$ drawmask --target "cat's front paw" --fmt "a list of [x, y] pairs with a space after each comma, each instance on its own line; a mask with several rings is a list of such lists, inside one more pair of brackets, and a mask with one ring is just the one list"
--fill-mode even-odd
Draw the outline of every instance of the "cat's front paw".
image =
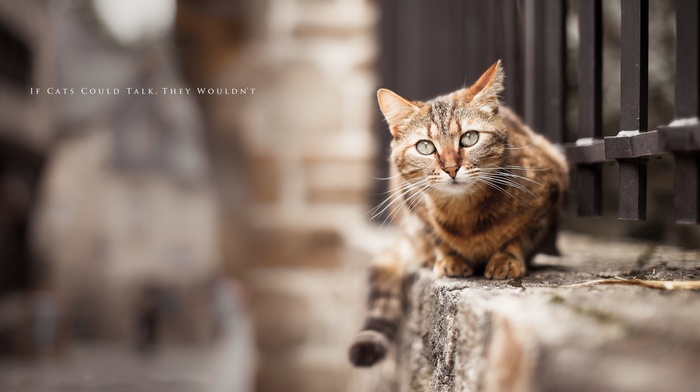
[[468, 277], [473, 275], [474, 273], [473, 269], [465, 262], [457, 257], [449, 256], [438, 259], [433, 267], [434, 273], [439, 277]]
[[524, 276], [526, 271], [526, 267], [523, 260], [512, 254], [504, 252], [498, 252], [491, 257], [488, 262], [485, 269], [484, 276], [489, 279], [507, 279], [520, 278]]

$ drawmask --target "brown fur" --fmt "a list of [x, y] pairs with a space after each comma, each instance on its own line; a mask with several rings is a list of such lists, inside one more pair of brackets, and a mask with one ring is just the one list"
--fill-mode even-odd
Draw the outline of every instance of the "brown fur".
[[[371, 366], [382, 358], [390, 347], [401, 317], [401, 283], [406, 271], [417, 266], [431, 267], [437, 276], [465, 277], [480, 273], [490, 279], [510, 279], [524, 276], [528, 264], [557, 223], [560, 206], [568, 178], [566, 162], [561, 153], [544, 138], [525, 126], [515, 114], [499, 104], [498, 97], [503, 88], [503, 71], [498, 61], [486, 71], [473, 86], [425, 102], [409, 101], [388, 90], [378, 90], [378, 100], [393, 137], [391, 159], [392, 166], [391, 195], [386, 204], [393, 208], [389, 215], [402, 224], [404, 235], [397, 246], [378, 258], [371, 268], [369, 313], [365, 326], [350, 350], [351, 361], [357, 366]], [[460, 145], [460, 138], [468, 131], [478, 131], [478, 140], [471, 146]], [[430, 141], [436, 150], [433, 154], [422, 155], [417, 148], [418, 141]]]

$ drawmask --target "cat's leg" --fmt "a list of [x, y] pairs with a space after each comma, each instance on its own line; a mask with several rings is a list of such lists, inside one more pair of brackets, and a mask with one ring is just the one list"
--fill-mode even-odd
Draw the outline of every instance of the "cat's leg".
[[446, 247], [446, 245], [438, 245], [435, 252], [436, 254], [435, 263], [433, 267], [433, 270], [436, 275], [440, 277], [444, 276], [449, 277], [468, 277], [473, 275], [474, 271], [467, 261]]
[[546, 212], [541, 216], [531, 219], [527, 228], [522, 230], [523, 234], [508, 243], [496, 253], [490, 257], [484, 272], [485, 277], [491, 279], [510, 279], [523, 277], [526, 272], [528, 260], [541, 248], [543, 242], [551, 231], [556, 229], [556, 222], [558, 222], [558, 208], [554, 208], [550, 212]]
[[484, 276], [489, 279], [510, 279], [524, 277], [526, 270], [526, 265], [524, 255], [522, 248], [519, 244], [513, 242], [507, 245], [501, 250], [492, 255], [487, 263], [484, 273]]

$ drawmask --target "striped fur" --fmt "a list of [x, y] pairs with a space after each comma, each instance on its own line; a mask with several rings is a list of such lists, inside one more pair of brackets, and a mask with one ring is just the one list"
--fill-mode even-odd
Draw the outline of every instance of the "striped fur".
[[[392, 218], [401, 224], [404, 235], [397, 245], [375, 259], [370, 269], [368, 312], [365, 324], [350, 348], [350, 360], [357, 366], [371, 366], [381, 360], [391, 348], [397, 336], [404, 304], [402, 288], [407, 271], [420, 267], [432, 268], [437, 276], [462, 277], [481, 274], [490, 279], [510, 279], [524, 276], [529, 262], [555, 227], [568, 177], [568, 170], [563, 155], [543, 137], [535, 133], [522, 123], [518, 117], [499, 103], [498, 97], [503, 88], [503, 71], [498, 61], [472, 86], [426, 102], [409, 101], [387, 90], [378, 90], [378, 101], [393, 136], [390, 160], [392, 164], [391, 195], [379, 209], [386, 208]], [[429, 141], [435, 147], [435, 153], [423, 155], [417, 148], [418, 141]], [[477, 131], [478, 141], [468, 146], [459, 143], [467, 131]]]

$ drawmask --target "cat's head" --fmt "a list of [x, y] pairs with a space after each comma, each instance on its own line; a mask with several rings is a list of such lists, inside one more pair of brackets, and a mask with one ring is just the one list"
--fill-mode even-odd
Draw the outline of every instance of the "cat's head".
[[507, 127], [499, 111], [499, 95], [503, 89], [503, 71], [499, 60], [494, 64], [471, 86], [426, 102], [409, 101], [384, 88], [378, 91], [378, 101], [393, 136], [392, 149], [392, 160], [403, 177], [413, 182], [421, 181], [439, 191], [452, 192], [461, 192], [475, 185], [474, 173], [479, 170], [496, 167], [501, 164], [507, 146]]

